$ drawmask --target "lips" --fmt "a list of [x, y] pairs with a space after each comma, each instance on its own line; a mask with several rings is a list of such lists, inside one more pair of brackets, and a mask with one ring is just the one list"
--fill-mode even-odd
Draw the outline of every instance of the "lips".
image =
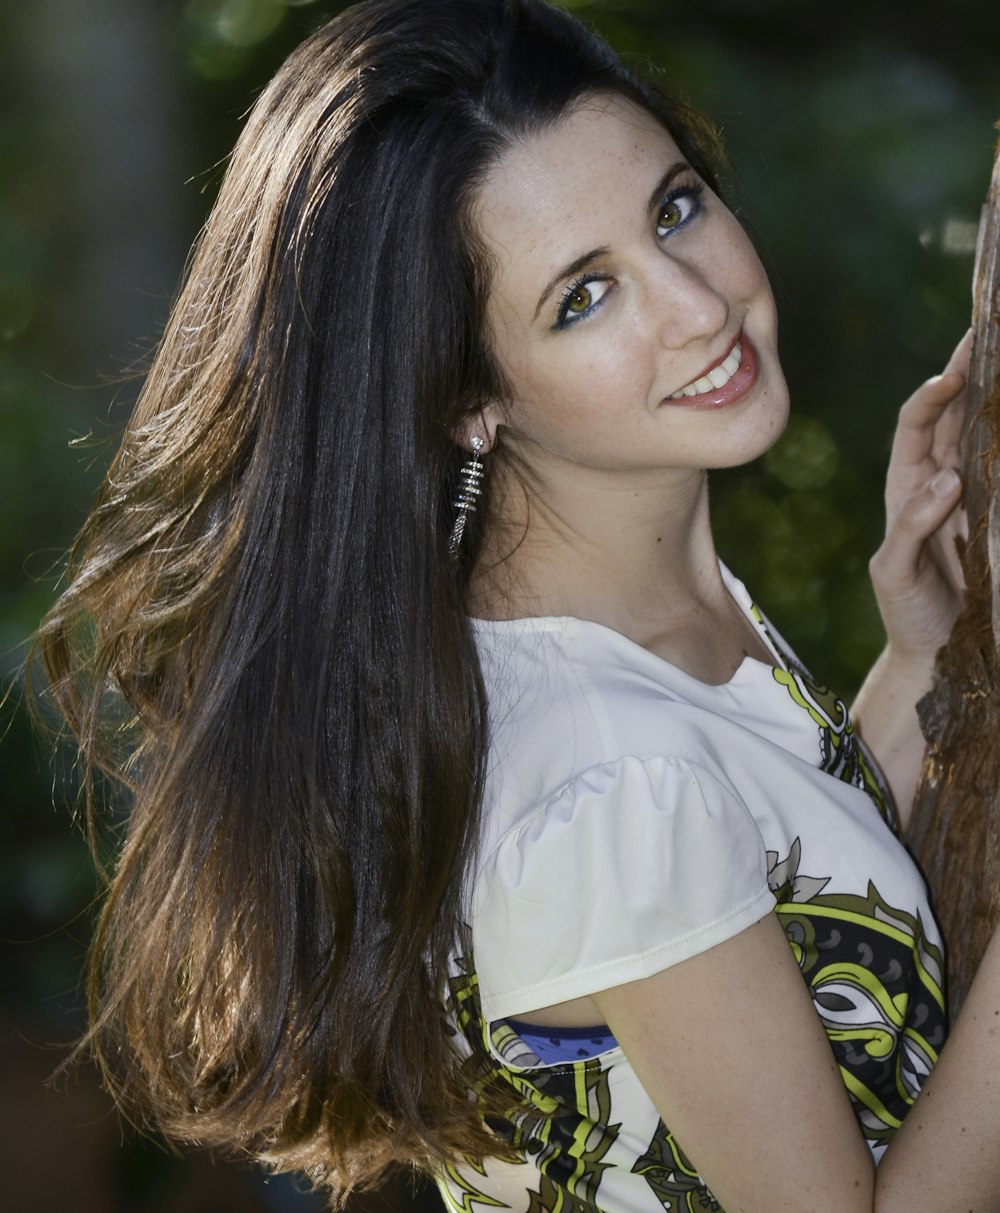
[[757, 381], [758, 361], [755, 347], [742, 330], [737, 339], [725, 357], [708, 368], [689, 384], [670, 395], [664, 403], [674, 406], [702, 408], [720, 408], [739, 401]]

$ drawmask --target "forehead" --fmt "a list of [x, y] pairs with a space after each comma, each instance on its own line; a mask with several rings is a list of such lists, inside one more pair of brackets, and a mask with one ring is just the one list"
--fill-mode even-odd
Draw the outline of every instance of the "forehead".
[[574, 259], [590, 248], [612, 244], [619, 225], [641, 223], [649, 194], [668, 166], [683, 159], [673, 139], [651, 114], [623, 98], [598, 96], [585, 99], [551, 127], [518, 141], [497, 160], [479, 188], [473, 210], [474, 222], [502, 272], [518, 269], [523, 261], [532, 265], [543, 282], [555, 266]]

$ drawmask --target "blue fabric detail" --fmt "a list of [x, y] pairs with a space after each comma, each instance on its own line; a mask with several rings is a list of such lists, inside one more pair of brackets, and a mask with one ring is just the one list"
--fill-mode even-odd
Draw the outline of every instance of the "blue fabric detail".
[[505, 1022], [510, 1026], [543, 1063], [574, 1062], [590, 1058], [617, 1047], [617, 1041], [606, 1024], [577, 1028], [556, 1028], [531, 1024], [509, 1017]]

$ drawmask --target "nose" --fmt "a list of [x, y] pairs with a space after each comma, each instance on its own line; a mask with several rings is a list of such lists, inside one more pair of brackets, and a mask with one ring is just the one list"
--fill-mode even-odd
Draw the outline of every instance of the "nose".
[[718, 267], [708, 266], [694, 257], [664, 250], [650, 270], [650, 314], [655, 317], [659, 340], [667, 348], [680, 349], [695, 341], [713, 337], [727, 328], [730, 315], [730, 302], [725, 290], [725, 276]]

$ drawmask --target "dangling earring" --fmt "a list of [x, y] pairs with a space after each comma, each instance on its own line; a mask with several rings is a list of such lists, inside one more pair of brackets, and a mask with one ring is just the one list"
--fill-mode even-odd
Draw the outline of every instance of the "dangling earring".
[[474, 512], [482, 489], [482, 481], [485, 470], [481, 457], [485, 441], [479, 436], [475, 436], [471, 439], [472, 455], [466, 462], [459, 473], [461, 484], [458, 496], [455, 502], [456, 517], [449, 538], [448, 549], [450, 557], [457, 557], [468, 517]]

